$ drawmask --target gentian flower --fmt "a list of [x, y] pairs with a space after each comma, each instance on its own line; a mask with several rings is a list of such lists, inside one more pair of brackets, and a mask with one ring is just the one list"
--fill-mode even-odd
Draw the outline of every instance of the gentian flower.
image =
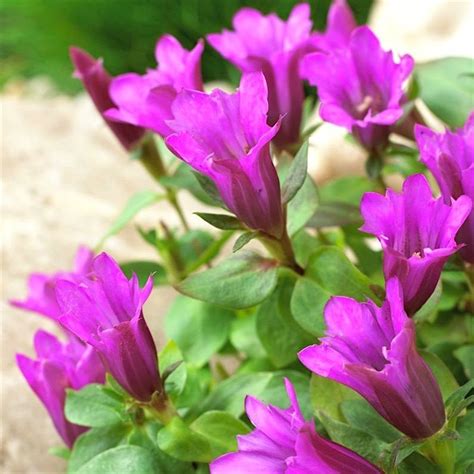
[[75, 47], [70, 47], [70, 54], [71, 60], [75, 67], [74, 76], [80, 79], [98, 111], [102, 116], [110, 129], [124, 148], [128, 151], [135, 147], [145, 134], [145, 129], [128, 124], [118, 123], [107, 118], [103, 113], [115, 105], [109, 95], [109, 87], [112, 79], [103, 66], [101, 59], [96, 60], [86, 52], [79, 48]]
[[[457, 199], [463, 194], [469, 196], [474, 202], [474, 111], [469, 117], [464, 127], [456, 132], [447, 131], [442, 135], [420, 125], [416, 126], [415, 133], [422, 160], [434, 176], [441, 190], [442, 195], [446, 203], [450, 205], [452, 198]], [[466, 245], [459, 252], [462, 258], [467, 262], [474, 264], [474, 213], [473, 210], [459, 231], [456, 237], [457, 243]]]
[[151, 335], [143, 316], [142, 307], [152, 290], [152, 279], [150, 278], [142, 290], [139, 286], [136, 274], [128, 281], [116, 262], [103, 252], [93, 260], [91, 274], [78, 283], [64, 280], [56, 282], [56, 296], [61, 312], [60, 323], [79, 338], [94, 347], [101, 356], [108, 370], [123, 388], [138, 401], [149, 402], [155, 392], [162, 393], [162, 386], [157, 364], [157, 351]]
[[302, 76], [318, 89], [318, 94], [321, 101], [320, 116], [326, 121], [343, 127], [353, 134], [365, 148], [371, 151], [382, 149], [386, 146], [391, 128], [402, 116], [405, 97], [402, 86], [412, 71], [414, 64], [412, 57], [408, 55], [402, 56], [399, 63], [395, 63], [392, 52], [383, 51], [377, 38], [368, 27], [363, 26], [355, 29], [351, 35], [349, 45], [345, 48], [333, 50], [327, 53], [316, 52], [307, 55], [302, 59], [301, 70]]
[[[269, 142], [276, 134], [279, 128], [279, 122], [272, 127], [267, 125], [267, 90], [263, 73], [252, 73], [243, 75], [238, 92], [228, 94], [218, 89], [208, 94], [196, 91], [184, 90], [178, 94], [172, 105], [173, 120], [166, 121], [173, 133], [167, 137], [166, 144], [173, 152], [196, 170], [214, 181], [225, 203], [232, 212], [251, 229], [259, 230], [278, 238], [282, 235], [284, 225], [278, 176], [270, 156]], [[155, 100], [159, 103], [161, 91], [155, 91]]]
[[324, 33], [317, 32], [312, 35], [311, 40], [311, 45], [315, 50], [325, 52], [331, 52], [336, 49], [348, 47], [352, 31], [358, 26], [350, 8], [346, 0], [334, 0], [329, 10], [326, 29]]
[[389, 189], [384, 196], [377, 193], [365, 193], [361, 201], [361, 212], [365, 222], [361, 230], [375, 235], [381, 243], [383, 250], [383, 263], [385, 280], [397, 275], [402, 286], [405, 300], [405, 309], [409, 315], [413, 315], [428, 299], [436, 288], [443, 267], [448, 258], [460, 248], [454, 240], [457, 232], [471, 211], [471, 200], [466, 196], [461, 196], [450, 205], [444, 204], [442, 198], [433, 198], [429, 184], [422, 174], [410, 176], [405, 180], [401, 195]]
[[259, 71], [263, 72], [268, 86], [269, 111], [268, 122], [273, 125], [283, 116], [282, 125], [273, 142], [280, 148], [298, 142], [304, 97], [303, 84], [299, 74], [299, 63], [301, 57], [308, 49], [312, 25], [309, 4], [300, 4], [295, 6], [286, 22], [273, 13], [266, 16], [256, 9], [245, 7], [238, 11], [233, 19], [234, 31], [224, 30], [221, 34], [209, 34], [206, 39], [223, 57], [232, 63], [244, 73]]
[[88, 428], [73, 424], [66, 420], [64, 413], [66, 394], [66, 389], [71, 388], [77, 390], [91, 383], [105, 383], [105, 369], [96, 351], [90, 346], [84, 344], [74, 337], [70, 337], [69, 341], [65, 343], [60, 342], [55, 336], [41, 330], [35, 334], [34, 342], [37, 359], [33, 360], [22, 354], [16, 354], [17, 364], [31, 388], [47, 409], [51, 417], [57, 431], [69, 448], [73, 445], [76, 438]]
[[10, 302], [13, 306], [30, 311], [35, 312], [48, 317], [54, 320], [58, 319], [60, 315], [60, 310], [56, 300], [55, 290], [56, 282], [60, 280], [80, 281], [91, 269], [91, 266], [94, 255], [87, 247], [82, 246], [77, 249], [74, 265], [74, 269], [69, 272], [63, 271], [50, 275], [39, 273], [34, 273], [29, 276], [28, 281], [28, 297], [24, 300], [11, 300]]
[[[167, 135], [170, 131], [166, 124], [165, 120], [171, 117], [169, 108], [178, 91], [184, 88], [203, 91], [200, 60], [204, 47], [202, 39], [190, 52], [183, 48], [177, 39], [170, 35], [164, 35], [158, 40], [155, 50], [155, 55], [158, 65], [156, 69], [149, 69], [146, 74], [142, 75], [131, 73], [120, 75], [113, 79], [109, 91], [116, 108], [107, 111], [106, 116], [110, 119], [132, 124], [150, 129], [163, 136]], [[157, 107], [154, 101], [154, 95], [149, 93], [156, 88], [163, 88], [166, 93], [161, 97], [168, 97], [166, 107]]]
[[360, 394], [390, 423], [406, 435], [414, 439], [422, 439], [432, 436], [442, 427], [445, 421], [444, 406], [439, 386], [431, 370], [416, 351], [414, 322], [406, 314], [403, 307], [403, 296], [400, 284], [395, 277], [387, 281], [386, 291], [387, 295], [381, 309], [371, 301], [361, 303], [351, 298], [343, 297], [333, 297], [325, 306], [324, 315], [327, 327], [326, 336], [321, 340], [321, 344], [308, 347], [299, 352], [299, 359], [308, 368], [317, 374], [348, 386]]
[[250, 434], [237, 436], [238, 452], [225, 454], [212, 462], [210, 468], [211, 474], [305, 474], [314, 472], [355, 474], [356, 473], [382, 473], [379, 469], [352, 451], [338, 444], [323, 438], [316, 433], [313, 422], [307, 421], [303, 418], [293, 386], [289, 380], [285, 378], [285, 385], [291, 405], [286, 409], [282, 409], [275, 406], [265, 404], [250, 396], [246, 396], [245, 405], [247, 415], [256, 429]]

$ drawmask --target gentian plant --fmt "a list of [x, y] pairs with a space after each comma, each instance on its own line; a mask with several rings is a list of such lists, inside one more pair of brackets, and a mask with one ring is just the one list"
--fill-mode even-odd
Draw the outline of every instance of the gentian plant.
[[[459, 474], [473, 470], [473, 397], [474, 229], [474, 136], [472, 104], [466, 100], [466, 84], [472, 84], [472, 61], [466, 58], [446, 58], [418, 65], [407, 52], [400, 57], [387, 50], [367, 25], [358, 25], [346, 0], [333, 1], [325, 32], [313, 31], [309, 4], [295, 5], [287, 20], [247, 7], [236, 12], [231, 29], [207, 35], [207, 42], [242, 72], [239, 87], [208, 88], [201, 77], [202, 38], [188, 51], [171, 34], [159, 38], [155, 51], [157, 65], [143, 74], [127, 73], [111, 78], [99, 61], [77, 47], [70, 48], [75, 73], [120, 144], [156, 179], [156, 190], [137, 193], [92, 250], [81, 245], [72, 271], [30, 275], [27, 297], [10, 301], [13, 306], [48, 317], [56, 327], [58, 336], [39, 330], [34, 339], [36, 358], [17, 355], [18, 368], [48, 412], [65, 447], [55, 452], [68, 460], [68, 473], [111, 472], [198, 474], [425, 473]], [[304, 90], [317, 98], [321, 121], [345, 128], [349, 139], [366, 152], [367, 176], [345, 176], [317, 186], [309, 174]], [[142, 209], [168, 200], [180, 226], [162, 220], [154, 227], [137, 229], [144, 243], [156, 251], [155, 260], [120, 262], [104, 251], [108, 237], [120, 231]], [[154, 317], [145, 304], [154, 287], [170, 285], [180, 293], [165, 315], [165, 339], [158, 344], [149, 325]], [[191, 228], [179, 201], [182, 193], [194, 195], [193, 210], [204, 221], [199, 229]], [[445, 128], [430, 129], [434, 114]]]

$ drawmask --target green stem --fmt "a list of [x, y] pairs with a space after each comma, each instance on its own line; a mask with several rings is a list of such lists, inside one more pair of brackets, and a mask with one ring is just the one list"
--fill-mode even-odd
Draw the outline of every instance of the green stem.
[[167, 396], [164, 392], [155, 392], [152, 397], [151, 401], [147, 405], [154, 417], [158, 419], [163, 425], [167, 425], [174, 417], [179, 416], [171, 400]]
[[282, 264], [290, 268], [300, 275], [304, 274], [304, 269], [298, 265], [295, 258], [291, 242], [286, 229], [280, 239], [274, 237], [266, 234], [260, 234], [259, 239], [271, 255]]
[[141, 144], [141, 148], [139, 154], [139, 160], [151, 176], [163, 187], [166, 192], [166, 196], [168, 201], [175, 210], [185, 231], [188, 232], [190, 229], [181, 206], [179, 202], [175, 191], [169, 187], [160, 183], [160, 178], [161, 178], [167, 175], [167, 171], [153, 137], [148, 135]]
[[425, 455], [441, 468], [441, 472], [444, 474], [453, 474], [455, 461], [454, 450], [454, 444], [452, 440], [448, 439], [441, 440], [439, 439], [432, 439], [425, 444], [422, 449]]

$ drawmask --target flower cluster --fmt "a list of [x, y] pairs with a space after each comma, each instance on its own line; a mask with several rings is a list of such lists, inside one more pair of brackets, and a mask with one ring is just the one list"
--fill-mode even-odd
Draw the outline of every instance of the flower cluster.
[[153, 285], [151, 277], [141, 290], [135, 274], [130, 281], [125, 276], [116, 262], [104, 253], [94, 257], [90, 250], [81, 247], [77, 254], [75, 272], [59, 272], [50, 277], [36, 274], [30, 277], [30, 294], [25, 303], [14, 301], [14, 305], [52, 317], [66, 334], [67, 342], [63, 344], [54, 336], [40, 329], [35, 336], [36, 361], [22, 355], [17, 355], [17, 363], [29, 384], [48, 410], [59, 433], [69, 447], [85, 429], [67, 421], [63, 415], [67, 388], [78, 390], [89, 383], [105, 383], [105, 373], [109, 372], [129, 395], [141, 402], [150, 402], [153, 397], [164, 398], [163, 387], [158, 369], [157, 352], [154, 342], [143, 316], [142, 307], [149, 295]]
[[[439, 382], [417, 345], [420, 336], [416, 322], [425, 320], [421, 312], [440, 286], [446, 263], [468, 276], [471, 295], [462, 294], [451, 307], [463, 315], [474, 307], [474, 112], [461, 130], [438, 133], [418, 123], [412, 148], [435, 178], [442, 195], [436, 198], [425, 174], [409, 174], [399, 191], [386, 187], [381, 170], [369, 181], [371, 191], [360, 196], [361, 231], [377, 237], [384, 267], [363, 238], [347, 253], [360, 261], [372, 254], [380, 270], [372, 276], [386, 288], [377, 287], [336, 247], [328, 244], [343, 237], [326, 238], [321, 228], [349, 225], [345, 218], [322, 226], [317, 191], [312, 192], [303, 145], [289, 167], [285, 161], [301, 142], [304, 79], [317, 88], [322, 120], [346, 128], [383, 169], [397, 127], [403, 124], [410, 106], [405, 86], [415, 64], [408, 54], [398, 59], [383, 49], [378, 38], [367, 25], [358, 26], [346, 0], [333, 1], [325, 33], [313, 32], [308, 4], [295, 5], [286, 22], [274, 14], [265, 15], [252, 8], [242, 8], [233, 18], [233, 29], [208, 35], [207, 42], [242, 72], [239, 88], [232, 92], [204, 91], [200, 63], [204, 48], [204, 39], [188, 51], [170, 34], [159, 38], [155, 51], [157, 66], [143, 74], [129, 73], [110, 78], [100, 62], [78, 48], [70, 49], [76, 76], [81, 80], [103, 118], [126, 150], [142, 149], [155, 132], [175, 156], [198, 173], [212, 202], [218, 202], [234, 215], [202, 214], [219, 229], [244, 231], [233, 250], [258, 237], [272, 258], [243, 252], [212, 268], [211, 262], [232, 232], [206, 246], [186, 227], [182, 237], [160, 222], [160, 229], [140, 233], [160, 254], [171, 284], [186, 296], [205, 301], [184, 300], [194, 319], [191, 324], [171, 324], [179, 349], [169, 346], [166, 356], [174, 361], [161, 376], [156, 347], [142, 310], [153, 288], [151, 275], [142, 288], [136, 273], [128, 280], [118, 263], [105, 253], [95, 256], [86, 247], [79, 248], [73, 272], [30, 275], [28, 298], [11, 304], [49, 317], [63, 330], [66, 343], [41, 330], [35, 335], [36, 360], [18, 354], [17, 363], [27, 381], [48, 410], [58, 431], [69, 448], [85, 429], [66, 420], [64, 412], [68, 389], [78, 390], [91, 383], [105, 384], [106, 371], [123, 388], [125, 405], [137, 432], [154, 434], [144, 444], [188, 463], [210, 462], [211, 474], [255, 472], [272, 474], [347, 473], [381, 473], [376, 456], [366, 458], [342, 445], [322, 419], [325, 430], [302, 414], [293, 384], [284, 378], [290, 405], [286, 410], [247, 394], [244, 411], [255, 429], [248, 434], [242, 421], [226, 419], [242, 399], [229, 401], [238, 387], [221, 366], [193, 364], [196, 351], [190, 349], [196, 335], [209, 337], [209, 347], [234, 353], [259, 354], [259, 359], [240, 366], [236, 376], [250, 376], [261, 368], [283, 367], [309, 382], [309, 372], [350, 388], [364, 398], [387, 423], [415, 449], [427, 440], [419, 452], [436, 461], [438, 444], [449, 439], [442, 430], [455, 425], [447, 415]], [[173, 186], [187, 178], [173, 176], [161, 161], [158, 182], [169, 202], [183, 218]], [[314, 305], [324, 317], [325, 330], [295, 312], [312, 310], [313, 296], [305, 288], [314, 288]], [[327, 248], [341, 256], [337, 266], [310, 267]], [[185, 366], [170, 384], [179, 402], [176, 406], [165, 391], [166, 377], [181, 364]], [[214, 439], [235, 429], [239, 433], [234, 453], [231, 444]], [[223, 377], [230, 386], [213, 397], [212, 389]], [[280, 360], [283, 344], [291, 345], [293, 359]], [[324, 281], [324, 272], [340, 272], [339, 281]], [[468, 285], [460, 277], [456, 281], [460, 294]], [[195, 275], [190, 273], [207, 263], [211, 268]], [[304, 226], [317, 228], [317, 236], [305, 232]], [[268, 372], [258, 372], [268, 389]], [[312, 346], [309, 332], [322, 338]], [[248, 394], [264, 385], [250, 383]], [[262, 347], [248, 349], [260, 337]], [[203, 406], [212, 408], [203, 422]], [[348, 228], [347, 240], [353, 239], [354, 229]], [[222, 322], [216, 323], [215, 314], [224, 314]], [[272, 310], [271, 326], [264, 312]]]

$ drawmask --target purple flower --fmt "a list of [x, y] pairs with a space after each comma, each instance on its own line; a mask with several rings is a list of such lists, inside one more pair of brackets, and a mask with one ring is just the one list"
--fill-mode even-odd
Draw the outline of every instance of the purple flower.
[[377, 193], [366, 193], [361, 200], [361, 212], [365, 222], [361, 230], [375, 235], [382, 245], [384, 256], [384, 274], [386, 280], [394, 276], [398, 277], [403, 289], [405, 301], [405, 309], [409, 315], [413, 315], [428, 299], [435, 289], [440, 277], [442, 269], [448, 258], [461, 247], [454, 241], [456, 234], [471, 210], [471, 200], [466, 196], [461, 196], [450, 205], [444, 204], [442, 198], [434, 199], [429, 185], [424, 175], [412, 175], [405, 180], [401, 195], [389, 189], [384, 196]]
[[154, 393], [163, 391], [157, 364], [157, 352], [150, 332], [143, 317], [142, 308], [152, 289], [152, 282], [150, 278], [144, 288], [140, 289], [136, 275], [129, 281], [115, 261], [103, 252], [93, 260], [91, 274], [78, 283], [64, 280], [56, 282], [56, 295], [62, 314], [59, 320], [61, 324], [83, 341], [94, 347], [101, 356], [107, 368], [120, 385], [131, 395], [138, 400], [148, 402]]
[[86, 247], [80, 246], [77, 251], [75, 259], [73, 272], [58, 272], [52, 275], [48, 275], [40, 273], [34, 273], [29, 276], [28, 283], [29, 292], [26, 300], [11, 300], [10, 303], [14, 306], [23, 309], [41, 314], [55, 320], [59, 318], [60, 314], [60, 310], [56, 300], [55, 287], [58, 280], [80, 281], [86, 274], [90, 272], [93, 258], [93, 253]]
[[206, 39], [223, 57], [231, 62], [244, 73], [259, 71], [263, 72], [268, 86], [269, 114], [268, 119], [270, 125], [274, 125], [283, 116], [282, 126], [274, 141], [279, 148], [298, 142], [304, 97], [303, 84], [299, 74], [299, 62], [303, 53], [307, 51], [312, 25], [309, 4], [295, 5], [286, 23], [274, 13], [266, 16], [257, 10], [246, 7], [238, 11], [233, 19], [234, 31], [224, 30], [221, 34], [209, 34]]
[[414, 439], [426, 438], [437, 432], [443, 425], [445, 420], [444, 405], [438, 384], [433, 374], [428, 366], [416, 351], [414, 322], [406, 314], [403, 307], [403, 297], [401, 287], [397, 279], [393, 278], [387, 281], [387, 298], [380, 309], [371, 300], [361, 303], [346, 297], [333, 297], [327, 304], [324, 311], [327, 328], [326, 335], [320, 344], [307, 347], [299, 352], [299, 359], [309, 369], [319, 375], [346, 385], [361, 394], [385, 419], [402, 432]]
[[[243, 74], [239, 90], [233, 94], [228, 94], [218, 89], [209, 94], [196, 91], [184, 90], [178, 94], [172, 105], [173, 119], [166, 123], [173, 132], [166, 140], [168, 147], [178, 156], [199, 172], [211, 178], [215, 183], [225, 203], [232, 212], [251, 229], [260, 230], [278, 238], [282, 235], [284, 224], [281, 202], [279, 180], [270, 155], [269, 143], [278, 131], [279, 122], [272, 127], [267, 125], [267, 91], [264, 76], [260, 73]], [[158, 102], [163, 91], [155, 91], [156, 99]]]
[[109, 94], [109, 86], [111, 82], [111, 78], [104, 68], [101, 59], [97, 60], [81, 49], [76, 47], [70, 47], [70, 56], [75, 68], [74, 75], [83, 82], [85, 88], [97, 109], [104, 119], [111, 130], [122, 145], [127, 150], [133, 149], [141, 139], [145, 133], [144, 129], [127, 124], [119, 123], [110, 120], [104, 116], [104, 112], [115, 105], [112, 100]]
[[[112, 82], [110, 88], [110, 94], [117, 107], [107, 111], [106, 116], [110, 119], [132, 124], [150, 129], [163, 136], [171, 133], [164, 120], [171, 118], [170, 106], [178, 91], [184, 88], [202, 91], [203, 88], [200, 63], [204, 45], [201, 39], [190, 52], [183, 48], [177, 39], [170, 35], [164, 35], [158, 40], [155, 50], [155, 55], [158, 65], [157, 69], [149, 69], [145, 75], [130, 73], [117, 76]], [[158, 87], [163, 89], [167, 92], [160, 97], [169, 99], [164, 103], [156, 104], [153, 96], [150, 92]]]
[[391, 127], [403, 114], [402, 105], [406, 98], [402, 87], [412, 70], [415, 63], [410, 55], [402, 56], [399, 63], [394, 62], [393, 54], [382, 49], [377, 38], [367, 26], [354, 29], [347, 48], [335, 49], [327, 53], [318, 52], [309, 54], [303, 58], [301, 66], [302, 76], [318, 88], [318, 94], [321, 101], [320, 116], [326, 121], [343, 127], [355, 135], [363, 146], [372, 151], [386, 146]]
[[253, 397], [247, 396], [245, 403], [246, 412], [250, 420], [256, 429], [250, 434], [237, 437], [238, 443], [238, 452], [225, 454], [212, 462], [210, 466], [211, 474], [250, 474], [254, 473], [263, 474], [306, 474], [310, 472], [320, 472], [337, 474], [343, 472], [349, 474], [362, 473], [382, 473], [379, 469], [352, 451], [340, 445], [320, 437], [315, 431], [313, 423], [305, 420], [300, 410], [295, 391], [290, 381], [285, 378], [285, 385], [291, 404], [289, 408], [283, 409], [270, 405], [266, 405]]
[[[469, 117], [464, 127], [456, 132], [447, 131], [442, 135], [420, 125], [416, 126], [415, 133], [422, 160], [434, 176], [441, 190], [442, 196], [447, 204], [451, 203], [452, 198], [457, 199], [463, 194], [469, 196], [474, 202], [474, 111]], [[472, 210], [469, 216], [459, 231], [456, 237], [456, 242], [466, 244], [459, 252], [463, 259], [474, 265], [474, 214]]]
[[312, 35], [311, 42], [312, 47], [322, 52], [331, 52], [336, 49], [348, 47], [352, 31], [357, 27], [357, 23], [349, 6], [345, 0], [334, 0], [331, 6], [328, 14], [326, 31], [322, 33], [317, 32]]
[[62, 343], [54, 336], [40, 329], [35, 335], [34, 342], [37, 359], [33, 360], [21, 354], [16, 354], [17, 364], [31, 388], [46, 407], [58, 432], [68, 447], [71, 448], [76, 438], [88, 428], [73, 424], [66, 420], [64, 413], [64, 408], [66, 396], [66, 389], [71, 388], [77, 390], [91, 383], [105, 383], [105, 369], [97, 353], [91, 346], [85, 345], [72, 336], [67, 343]]

